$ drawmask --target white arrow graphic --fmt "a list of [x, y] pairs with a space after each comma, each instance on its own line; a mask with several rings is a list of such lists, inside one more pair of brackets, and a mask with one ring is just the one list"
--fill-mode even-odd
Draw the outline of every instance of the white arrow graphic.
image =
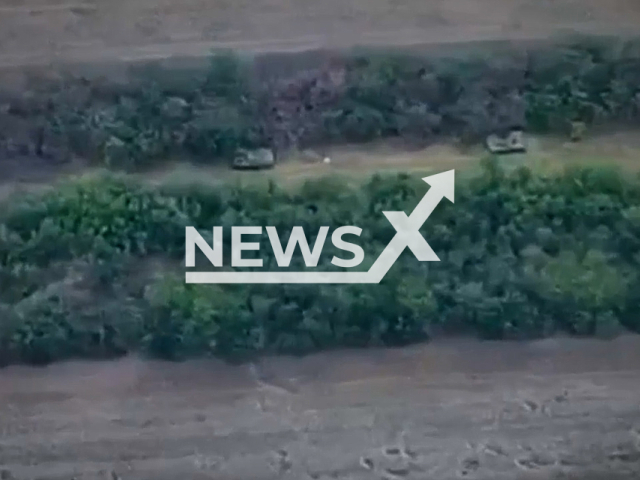
[[438, 257], [419, 232], [419, 230], [434, 210], [444, 196], [453, 203], [454, 199], [454, 170], [453, 170], [423, 178], [431, 187], [415, 208], [409, 217], [403, 212], [382, 212], [397, 230], [396, 234], [367, 273], [371, 278], [371, 283], [379, 283], [395, 262], [406, 247], [410, 248], [419, 261], [439, 261]]
[[332, 284], [379, 283], [391, 268], [405, 248], [409, 248], [419, 261], [439, 261], [438, 257], [420, 233], [419, 230], [444, 197], [454, 203], [455, 170], [449, 171], [423, 178], [431, 187], [408, 217], [404, 211], [382, 212], [396, 230], [396, 234], [367, 272], [239, 272], [235, 271], [219, 272], [186, 272], [186, 283], [245, 284]]

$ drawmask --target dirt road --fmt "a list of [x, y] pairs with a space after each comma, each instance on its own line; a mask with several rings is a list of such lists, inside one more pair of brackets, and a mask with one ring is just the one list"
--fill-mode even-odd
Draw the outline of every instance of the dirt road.
[[0, 66], [42, 64], [61, 58], [97, 62], [108, 59], [124, 60], [187, 55], [206, 55], [214, 47], [269, 51], [310, 49], [325, 46], [347, 46], [355, 44], [412, 44], [524, 38], [544, 38], [554, 33], [573, 32], [622, 34], [626, 32], [635, 33], [640, 22], [640, 4], [635, 0], [468, 0], [182, 0], [0, 0]]
[[[418, 149], [411, 149], [401, 142], [380, 141], [364, 145], [345, 145], [322, 148], [315, 151], [317, 158], [329, 157], [332, 161], [328, 165], [319, 160], [306, 161], [294, 152], [285, 158], [280, 158], [277, 168], [269, 171], [238, 171], [229, 169], [226, 165], [210, 166], [198, 166], [181, 161], [170, 162], [153, 171], [147, 171], [137, 176], [140, 180], [161, 183], [191, 183], [209, 185], [220, 183], [236, 183], [276, 181], [280, 185], [295, 185], [308, 179], [336, 175], [343, 179], [361, 182], [364, 173], [365, 177], [378, 173], [391, 173], [400, 172], [423, 176], [453, 168], [461, 172], [473, 172], [487, 152], [483, 145], [463, 149], [451, 144], [441, 143]], [[562, 137], [527, 135], [528, 152], [521, 154], [514, 154], [504, 158], [503, 165], [506, 169], [524, 165], [539, 173], [557, 172], [571, 166], [614, 166], [635, 175], [640, 169], [640, 134], [636, 128], [614, 132], [594, 132], [582, 141], [574, 143]], [[37, 175], [46, 176], [46, 170], [24, 172], [23, 179], [38, 182]], [[4, 192], [12, 192], [14, 185], [3, 186], [0, 179], [0, 200]]]
[[212, 361], [169, 364], [128, 359], [115, 362], [59, 364], [45, 369], [15, 367], [0, 371], [0, 464], [5, 478], [32, 479], [110, 478], [164, 480], [209, 478], [222, 479], [479, 479], [494, 480], [570, 478], [607, 480], [640, 478], [640, 337], [625, 337], [612, 342], [585, 340], [549, 340], [530, 344], [466, 342], [443, 343], [398, 350], [330, 353], [301, 359], [273, 358], [252, 366], [229, 366]]

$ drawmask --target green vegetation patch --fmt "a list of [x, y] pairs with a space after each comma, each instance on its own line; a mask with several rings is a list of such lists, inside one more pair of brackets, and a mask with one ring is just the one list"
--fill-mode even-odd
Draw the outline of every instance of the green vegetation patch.
[[127, 86], [72, 78], [30, 92], [22, 98], [14, 98], [0, 114], [0, 125], [8, 125], [0, 135], [0, 146], [12, 154], [56, 152], [58, 156], [81, 155], [118, 169], [140, 168], [174, 156], [210, 163], [227, 162], [239, 148], [270, 147], [278, 153], [293, 146], [303, 148], [319, 144], [368, 141], [380, 138], [399, 137], [424, 143], [448, 136], [474, 143], [488, 134], [518, 126], [537, 132], [563, 133], [574, 139], [582, 138], [586, 126], [617, 123], [637, 126], [640, 115], [640, 42], [600, 38], [587, 38], [550, 46], [494, 51], [445, 58], [372, 51], [336, 54], [332, 62], [279, 79], [256, 74], [256, 63], [225, 51], [213, 54], [209, 69], [203, 73], [154, 68]]
[[[542, 176], [523, 168], [506, 172], [490, 158], [479, 175], [457, 181], [455, 204], [442, 202], [421, 230], [442, 261], [422, 264], [406, 251], [380, 285], [185, 285], [183, 264], [185, 226], [195, 226], [210, 240], [213, 226], [275, 225], [285, 243], [292, 226], [302, 226], [312, 244], [321, 226], [357, 225], [364, 230], [358, 242], [366, 252], [365, 264], [374, 260], [396, 232], [380, 212], [390, 210], [412, 211], [428, 187], [421, 179], [406, 175], [373, 176], [354, 186], [335, 178], [315, 179], [295, 188], [280, 188], [273, 182], [243, 186], [166, 185], [151, 187], [120, 176], [104, 176], [75, 180], [38, 195], [11, 198], [0, 209], [0, 358], [4, 362], [46, 362], [71, 357], [106, 357], [135, 350], [170, 359], [206, 354], [239, 359], [262, 352], [304, 353], [327, 348], [406, 344], [442, 334], [473, 333], [483, 338], [502, 339], [539, 338], [561, 331], [579, 335], [613, 335], [623, 329], [640, 330], [640, 180], [609, 169], [573, 169], [560, 175]], [[336, 251], [327, 243], [318, 267], [325, 270]], [[262, 240], [265, 269], [274, 263], [266, 234]], [[301, 255], [294, 255], [291, 269], [301, 269]], [[197, 264], [207, 266], [204, 256]]]

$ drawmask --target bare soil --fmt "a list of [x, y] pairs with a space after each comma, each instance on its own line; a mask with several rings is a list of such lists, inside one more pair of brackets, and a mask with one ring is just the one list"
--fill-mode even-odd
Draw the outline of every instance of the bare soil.
[[232, 366], [209, 360], [176, 364], [144, 361], [132, 358], [102, 363], [64, 363], [42, 369], [14, 367], [0, 371], [0, 465], [5, 478], [28, 479], [245, 479], [473, 479], [494, 480], [574, 478], [610, 480], [640, 478], [640, 337], [621, 337], [614, 341], [555, 339], [525, 344], [460, 341], [401, 349], [335, 352], [301, 358], [267, 358], [256, 364]]
[[218, 47], [267, 52], [349, 46], [357, 44], [402, 45], [509, 39], [543, 39], [558, 33], [597, 33], [618, 35], [636, 32], [640, 21], [640, 4], [634, 0], [471, 0], [326, 0], [89, 0], [70, 2], [58, 0], [0, 0], [0, 66], [22, 66], [48, 63], [61, 59], [101, 62], [108, 60], [135, 60], [166, 57], [207, 55], [212, 48]]

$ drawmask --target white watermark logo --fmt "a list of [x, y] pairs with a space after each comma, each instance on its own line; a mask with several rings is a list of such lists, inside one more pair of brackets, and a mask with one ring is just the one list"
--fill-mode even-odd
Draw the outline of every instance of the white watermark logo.
[[[431, 187], [408, 217], [403, 211], [382, 212], [396, 230], [396, 234], [368, 271], [363, 272], [277, 271], [232, 271], [186, 272], [186, 283], [209, 284], [375, 284], [381, 281], [405, 249], [409, 248], [419, 262], [439, 261], [438, 257], [419, 231], [422, 226], [444, 197], [454, 203], [454, 170], [422, 178]], [[288, 267], [297, 245], [299, 245], [307, 268], [317, 267], [324, 244], [328, 235], [329, 227], [321, 227], [314, 246], [310, 248], [302, 227], [294, 227], [285, 250], [283, 248], [275, 227], [267, 226], [266, 230], [278, 267]], [[185, 253], [186, 267], [195, 268], [196, 245], [215, 268], [223, 268], [223, 227], [213, 227], [213, 246], [209, 245], [194, 227], [186, 227]], [[243, 235], [262, 235], [263, 227], [257, 226], [232, 227], [231, 267], [263, 268], [263, 259], [242, 259], [242, 252], [260, 249], [260, 243], [243, 241]], [[352, 253], [354, 258], [347, 260], [333, 256], [331, 264], [343, 268], [354, 268], [361, 264], [365, 256], [363, 249], [358, 245], [344, 241], [343, 235], [360, 235], [363, 229], [353, 226], [344, 226], [336, 229], [331, 236], [331, 241], [336, 248]]]

